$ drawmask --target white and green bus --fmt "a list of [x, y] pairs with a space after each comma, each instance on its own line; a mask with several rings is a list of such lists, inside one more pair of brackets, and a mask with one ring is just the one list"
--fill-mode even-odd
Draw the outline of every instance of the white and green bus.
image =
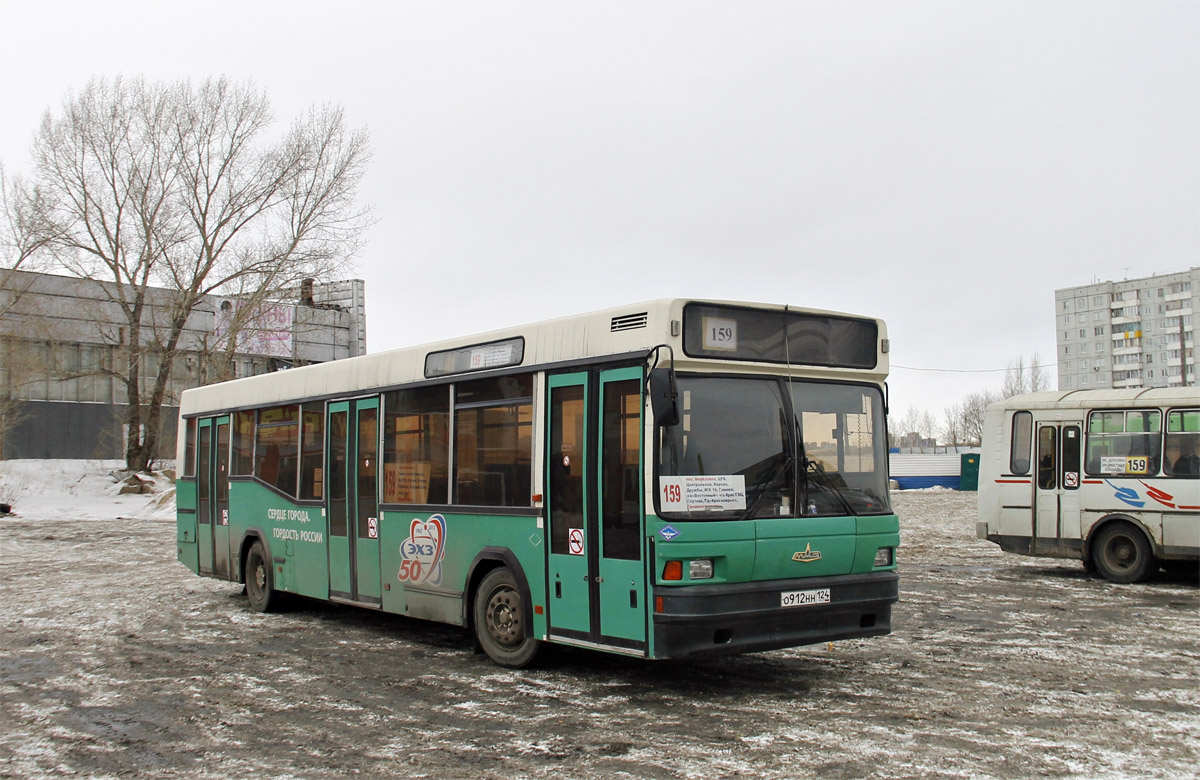
[[652, 659], [749, 652], [888, 633], [898, 590], [895, 555], [900, 533], [888, 500], [885, 398], [888, 340], [878, 319], [782, 306], [673, 299], [560, 319], [427, 346], [391, 351], [193, 389], [182, 394], [178, 456], [178, 559], [197, 574], [244, 584], [251, 608], [268, 612], [285, 593], [469, 627], [484, 651], [500, 665], [526, 666], [543, 643], [562, 643]]

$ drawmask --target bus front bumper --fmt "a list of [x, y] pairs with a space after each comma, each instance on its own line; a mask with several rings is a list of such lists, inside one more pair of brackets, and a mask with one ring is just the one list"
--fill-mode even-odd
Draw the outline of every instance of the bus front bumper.
[[[686, 587], [654, 587], [655, 609], [653, 616], [654, 658], [731, 654], [761, 651], [854, 638], [890, 634], [891, 605], [898, 600], [898, 575], [894, 570], [870, 573], [726, 585], [694, 585]], [[828, 589], [829, 603], [813, 603], [800, 606], [781, 607], [785, 593], [819, 593]]]

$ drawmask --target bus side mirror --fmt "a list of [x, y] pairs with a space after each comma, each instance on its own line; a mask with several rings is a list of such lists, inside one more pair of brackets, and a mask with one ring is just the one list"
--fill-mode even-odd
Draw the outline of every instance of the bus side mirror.
[[664, 427], [671, 427], [677, 425], [680, 420], [678, 397], [675, 373], [673, 369], [659, 368], [650, 371], [648, 385], [652, 412], [655, 424]]

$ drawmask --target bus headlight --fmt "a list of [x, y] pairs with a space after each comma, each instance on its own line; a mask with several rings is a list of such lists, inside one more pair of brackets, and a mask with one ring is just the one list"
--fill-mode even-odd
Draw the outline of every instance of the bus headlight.
[[887, 547], [882, 547], [877, 549], [874, 559], [873, 565], [876, 567], [890, 566], [893, 562], [893, 548]]
[[694, 580], [713, 578], [714, 568], [712, 559], [697, 559], [689, 562], [689, 579]]

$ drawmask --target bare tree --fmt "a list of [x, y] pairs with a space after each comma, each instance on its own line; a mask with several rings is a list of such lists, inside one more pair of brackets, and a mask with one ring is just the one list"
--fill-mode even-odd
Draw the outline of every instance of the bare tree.
[[[98, 295], [117, 307], [122, 326], [104, 335], [122, 357], [112, 370], [124, 387], [127, 400], [125, 454], [128, 469], [145, 470], [158, 455], [160, 413], [188, 320], [208, 294], [239, 296], [253, 305], [308, 277], [328, 277], [350, 262], [370, 221], [368, 210], [354, 203], [370, 152], [365, 130], [349, 131], [339, 108], [313, 109], [276, 140], [269, 137], [273, 119], [266, 96], [250, 86], [219, 79], [202, 82], [149, 83], [137, 78], [91, 81], [80, 94], [66, 97], [59, 115], [47, 113], [35, 138], [36, 183], [45, 200], [33, 212], [44, 224], [45, 247], [65, 271], [96, 282]], [[236, 340], [239, 323], [233, 322], [225, 337]]]
[[1037, 352], [1034, 352], [1030, 361], [1029, 376], [1029, 392], [1040, 392], [1050, 389], [1049, 384], [1049, 378], [1047, 372], [1042, 366], [1040, 356]]
[[944, 409], [943, 416], [943, 423], [941, 429], [941, 436], [943, 443], [949, 446], [957, 447], [964, 443], [962, 439], [963, 416], [961, 404], [952, 404]]
[[1003, 398], [1008, 398], [1025, 392], [1037, 392], [1048, 389], [1049, 383], [1046, 371], [1041, 365], [1040, 356], [1035, 352], [1026, 367], [1025, 358], [1021, 356], [1010, 362], [1006, 371], [1001, 393]]
[[29, 333], [40, 330], [30, 317], [23, 317], [19, 327], [7, 316], [26, 299], [31, 277], [22, 271], [36, 270], [39, 256], [55, 235], [43, 215], [45, 201], [43, 192], [19, 177], [10, 177], [0, 164], [0, 321], [5, 321], [0, 333], [0, 438], [26, 418], [21, 389], [36, 377], [44, 377], [50, 366], [43, 365], [41, 353], [22, 346]]
[[968, 395], [961, 404], [961, 431], [964, 443], [973, 446], [979, 446], [982, 442], [985, 412], [987, 405], [996, 401], [1002, 400], [1001, 396], [992, 391], [983, 391]]

